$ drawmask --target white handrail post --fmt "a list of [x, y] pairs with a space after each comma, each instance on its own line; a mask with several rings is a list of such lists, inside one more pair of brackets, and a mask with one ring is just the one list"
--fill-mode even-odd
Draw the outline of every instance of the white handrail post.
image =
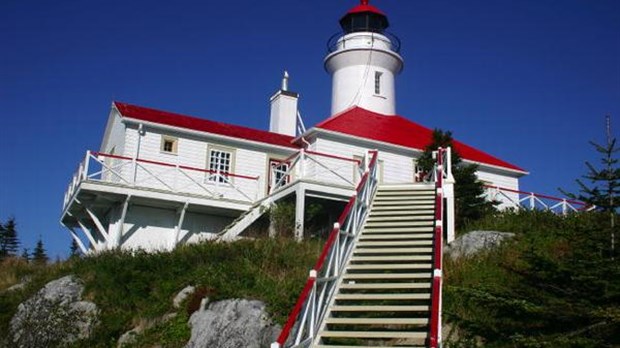
[[88, 150], [87, 151], [85, 158], [82, 176], [82, 180], [86, 180], [88, 178], [89, 164], [91, 156], [91, 152], [92, 151]]
[[568, 212], [568, 208], [566, 199], [563, 199], [562, 204], [562, 215], [566, 216]]
[[530, 210], [534, 210], [536, 205], [535, 196], [533, 192], [531, 192], [529, 198]]
[[306, 173], [305, 163], [307, 154], [305, 153], [305, 149], [302, 148], [300, 151], [299, 156], [299, 161], [300, 166], [299, 169], [300, 173], [299, 178], [301, 179], [305, 178], [305, 171]]

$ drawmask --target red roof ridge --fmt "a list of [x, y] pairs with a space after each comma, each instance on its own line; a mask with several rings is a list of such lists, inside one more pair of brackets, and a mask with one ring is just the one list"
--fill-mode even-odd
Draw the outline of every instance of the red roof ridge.
[[[371, 111], [358, 106], [354, 106], [319, 123], [314, 127], [326, 130], [338, 132], [363, 138], [406, 147], [418, 150], [423, 150], [431, 142], [433, 130], [399, 115], [386, 115]], [[523, 169], [455, 139], [453, 141], [455, 150], [461, 155], [463, 159], [479, 163], [525, 173], [527, 172]]]
[[131, 118], [170, 126], [205, 132], [247, 140], [287, 147], [297, 148], [292, 142], [295, 138], [290, 136], [258, 129], [205, 119], [193, 116], [189, 116], [147, 107], [139, 106], [117, 101], [114, 101], [113, 104], [123, 117]]

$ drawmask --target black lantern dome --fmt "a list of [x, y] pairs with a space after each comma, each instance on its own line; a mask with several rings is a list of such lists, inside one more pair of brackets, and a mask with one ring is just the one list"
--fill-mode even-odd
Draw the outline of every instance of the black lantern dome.
[[355, 32], [370, 32], [383, 33], [389, 25], [387, 17], [385, 14], [375, 7], [368, 4], [368, 0], [361, 0], [360, 4], [352, 9], [344, 16], [340, 20], [340, 24], [345, 33], [347, 34]]

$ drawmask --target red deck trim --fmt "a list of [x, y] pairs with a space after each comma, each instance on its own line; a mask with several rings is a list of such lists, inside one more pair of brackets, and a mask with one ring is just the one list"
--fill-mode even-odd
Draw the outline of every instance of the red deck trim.
[[[143, 159], [136, 159], [136, 162], [144, 163], [163, 166], [170, 167], [177, 167], [183, 169], [201, 172], [212, 174], [218, 174], [218, 172], [213, 170], [206, 169], [174, 164], [165, 162]], [[95, 156], [99, 156], [108, 157], [116, 159], [126, 160], [133, 161], [133, 158], [122, 156], [109, 154], [98, 152], [90, 152]], [[244, 179], [254, 180], [258, 180], [260, 176], [250, 176], [232, 173], [219, 172], [221, 174], [227, 176], [239, 178]]]

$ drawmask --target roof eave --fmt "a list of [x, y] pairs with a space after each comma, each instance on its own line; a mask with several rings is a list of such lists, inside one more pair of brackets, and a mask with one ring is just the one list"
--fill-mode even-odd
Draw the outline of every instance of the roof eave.
[[[369, 143], [377, 143], [383, 146], [400, 150], [411, 151], [418, 153], [422, 153], [424, 150], [422, 149], [404, 146], [357, 136], [352, 135], [345, 133], [313, 127], [301, 136], [295, 139], [294, 141], [302, 140], [300, 138], [307, 138], [316, 133], [322, 133], [339, 136], [344, 138], [348, 138]], [[496, 171], [508, 173], [519, 177], [530, 174], [527, 171], [510, 168], [467, 159], [463, 159], [463, 161]]]
[[230, 136], [209, 132], [190, 129], [183, 127], [173, 126], [161, 123], [143, 120], [126, 116], [121, 114], [122, 118], [122, 122], [127, 123], [144, 124], [142, 125], [171, 130], [178, 132], [201, 136], [207, 136], [218, 139], [235, 142], [279, 149], [293, 151], [297, 150], [292, 141], [291, 146], [284, 146], [271, 143]]

